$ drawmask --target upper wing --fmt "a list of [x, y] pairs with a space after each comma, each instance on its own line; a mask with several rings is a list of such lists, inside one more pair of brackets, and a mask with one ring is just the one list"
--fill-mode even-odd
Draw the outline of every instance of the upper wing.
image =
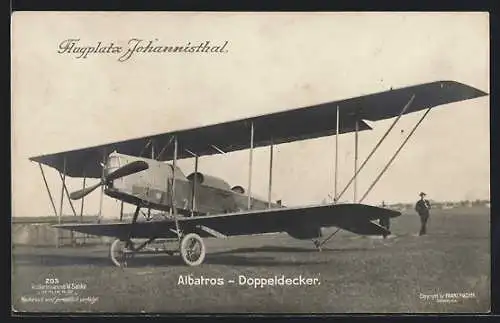
[[[34, 157], [29, 159], [54, 167], [62, 172], [64, 168], [64, 158], [66, 158], [66, 174], [75, 177], [101, 178], [101, 163], [105, 154], [115, 151], [125, 154], [137, 156], [141, 155], [148, 143], [152, 142], [158, 152], [170, 142], [174, 135], [178, 140], [178, 159], [192, 157], [192, 153], [201, 156], [215, 154], [220, 150], [227, 152], [248, 149], [250, 145], [250, 126], [254, 124], [254, 147], [266, 146], [272, 142], [277, 144], [326, 136], [336, 134], [336, 107], [339, 106], [339, 133], [354, 132], [356, 116], [360, 119], [375, 121], [397, 116], [408, 101], [415, 94], [414, 100], [406, 113], [410, 113], [431, 107], [474, 98], [486, 95], [486, 93], [472, 87], [453, 81], [438, 81], [337, 101], [238, 120], [208, 126], [170, 132], [87, 148]], [[166, 149], [158, 160], [173, 160], [173, 148]], [[359, 121], [359, 131], [372, 129], [365, 122]]]
[[[319, 206], [288, 208], [281, 208], [206, 216], [179, 218], [179, 225], [182, 231], [195, 232], [205, 237], [213, 235], [209, 230], [214, 230], [218, 233], [228, 236], [283, 232], [295, 225], [311, 225], [321, 227], [327, 227], [336, 226], [355, 233], [369, 235], [384, 234], [386, 230], [371, 221], [386, 217], [393, 217], [400, 216], [400, 212], [377, 207], [359, 204], [332, 204]], [[176, 237], [175, 230], [175, 222], [171, 220], [149, 222], [102, 224], [71, 224], [54, 226], [57, 227], [95, 235], [111, 236], [121, 238], [127, 238], [131, 233], [133, 238], [167, 238]]]

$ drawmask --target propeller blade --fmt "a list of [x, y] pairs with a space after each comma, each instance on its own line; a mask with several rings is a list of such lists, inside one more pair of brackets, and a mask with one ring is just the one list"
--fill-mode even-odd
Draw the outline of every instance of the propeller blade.
[[101, 182], [98, 183], [94, 185], [71, 193], [70, 195], [70, 199], [73, 200], [77, 200], [82, 198], [93, 191], [97, 188], [103, 184], [102, 180]]
[[126, 176], [145, 170], [149, 168], [149, 166], [146, 162], [142, 161], [135, 161], [130, 163], [119, 168], [113, 172], [107, 175], [105, 179], [106, 181], [110, 181]]
[[77, 200], [82, 198], [90, 193], [105, 183], [105, 182], [114, 180], [128, 175], [142, 171], [148, 168], [150, 166], [146, 162], [142, 161], [135, 161], [117, 169], [117, 170], [112, 173], [108, 174], [105, 179], [94, 185], [74, 192], [70, 194], [70, 199]]

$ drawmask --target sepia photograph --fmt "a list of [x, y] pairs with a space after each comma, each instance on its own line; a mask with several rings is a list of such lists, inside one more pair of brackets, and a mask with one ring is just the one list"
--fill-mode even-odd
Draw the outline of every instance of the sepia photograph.
[[11, 312], [18, 316], [27, 313], [207, 314], [216, 313], [311, 313], [326, 314], [361, 313], [490, 313], [491, 307], [490, 200], [490, 51], [489, 13], [483, 12], [25, 12], [11, 15], [11, 170], [12, 199], [11, 230]]

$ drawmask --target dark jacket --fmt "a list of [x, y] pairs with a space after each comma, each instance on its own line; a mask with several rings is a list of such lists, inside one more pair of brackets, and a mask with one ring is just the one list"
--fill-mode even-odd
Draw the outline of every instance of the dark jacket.
[[429, 215], [429, 211], [431, 207], [429, 201], [424, 199], [420, 199], [417, 203], [416, 202], [415, 209], [419, 215]]

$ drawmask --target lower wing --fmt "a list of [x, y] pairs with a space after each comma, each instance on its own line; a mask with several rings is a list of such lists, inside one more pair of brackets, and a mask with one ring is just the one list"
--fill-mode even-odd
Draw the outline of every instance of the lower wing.
[[[247, 235], [266, 233], [273, 233], [286, 232], [295, 228], [310, 227], [338, 227], [357, 234], [368, 235], [379, 235], [388, 234], [387, 230], [372, 221], [384, 218], [398, 217], [401, 213], [393, 210], [360, 204], [330, 204], [317, 206], [290, 208], [280, 208], [205, 216], [185, 217], [178, 218], [179, 227], [182, 232], [194, 232], [203, 237]], [[87, 224], [68, 224], [58, 225], [54, 227], [100, 236], [107, 236], [125, 239], [129, 237], [136, 238], [177, 238], [176, 227], [174, 219], [164, 218], [166, 220], [131, 223]]]

